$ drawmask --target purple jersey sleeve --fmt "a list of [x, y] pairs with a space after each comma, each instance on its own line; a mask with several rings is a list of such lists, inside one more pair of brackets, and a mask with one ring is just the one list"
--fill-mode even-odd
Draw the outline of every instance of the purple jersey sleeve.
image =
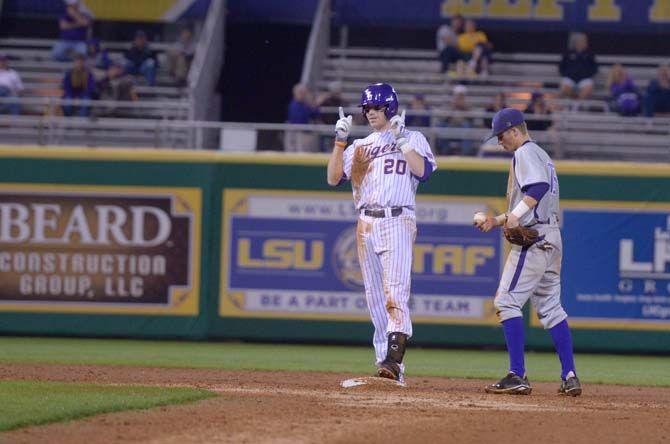
[[549, 189], [549, 184], [544, 182], [539, 182], [541, 183], [536, 183], [527, 185], [522, 188], [522, 192], [527, 195], [539, 202]]

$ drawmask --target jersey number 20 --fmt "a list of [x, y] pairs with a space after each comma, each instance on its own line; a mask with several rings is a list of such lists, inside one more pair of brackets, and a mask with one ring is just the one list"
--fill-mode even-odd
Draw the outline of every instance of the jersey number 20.
[[406, 169], [407, 161], [399, 159], [398, 160], [391, 158], [387, 158], [389, 159], [385, 159], [384, 166], [384, 174], [392, 174], [395, 172], [396, 174], [403, 175], [406, 173]]

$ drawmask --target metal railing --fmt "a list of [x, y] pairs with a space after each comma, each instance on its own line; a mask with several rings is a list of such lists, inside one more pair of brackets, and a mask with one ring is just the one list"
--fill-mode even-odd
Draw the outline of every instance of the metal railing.
[[45, 116], [14, 116], [0, 115], [0, 125], [2, 129], [2, 139], [4, 144], [34, 144], [48, 146], [68, 145], [73, 146], [98, 147], [122, 147], [185, 148], [189, 146], [187, 129], [191, 126], [181, 124], [173, 125], [176, 121], [164, 119], [149, 119], [94, 117], [66, 117], [49, 115]]
[[[646, 131], [650, 127], [662, 127], [670, 132], [670, 116], [647, 117], [639, 116], [622, 116], [616, 113], [583, 113], [572, 111], [572, 107], [566, 106], [562, 109], [555, 110], [550, 114], [526, 114], [526, 120], [551, 120], [555, 121], [559, 119], [573, 121], [597, 123], [606, 122], [612, 123], [612, 130], [623, 127], [636, 126], [642, 131]], [[461, 110], [454, 110], [441, 107], [426, 109], [406, 109], [408, 114], [415, 116], [425, 116], [439, 118], [453, 117], [492, 118], [496, 112], [481, 109]], [[339, 107], [319, 107], [320, 113], [327, 115], [337, 115]], [[357, 115], [362, 113], [360, 106], [347, 106], [343, 108], [346, 113]], [[568, 105], [571, 101], [560, 102]], [[400, 107], [400, 111], [406, 108]]]
[[[51, 145], [112, 146], [199, 149], [219, 149], [229, 151], [284, 151], [331, 152], [333, 143], [333, 124], [308, 124], [304, 125], [261, 123], [219, 122], [159, 119], [90, 118], [49, 116], [0, 116], [4, 143], [17, 143]], [[552, 119], [553, 127], [546, 131], [531, 131], [531, 137], [538, 142], [556, 158], [670, 162], [670, 125], [667, 119], [641, 119], [630, 126], [640, 125], [639, 131], [611, 133], [608, 125], [599, 131], [591, 130], [599, 123], [593, 119], [583, 127], [579, 116], [570, 116], [566, 113], [547, 117], [537, 116], [537, 120]], [[419, 130], [425, 135], [436, 154], [455, 155], [489, 155], [501, 151], [494, 141], [482, 141], [489, 133], [488, 129], [480, 126], [458, 124], [458, 118], [490, 118], [493, 113], [479, 112], [466, 113], [443, 111], [440, 115], [453, 120], [439, 126], [412, 128]], [[350, 140], [365, 137], [371, 131], [368, 125], [361, 123], [353, 127]], [[603, 121], [598, 124], [616, 125], [616, 121]], [[647, 126], [655, 131], [645, 132]]]
[[[619, 134], [597, 133], [580, 130], [561, 131], [560, 124], [551, 129], [544, 131], [530, 131], [531, 137], [540, 143], [556, 158], [610, 159], [659, 161], [666, 162], [670, 160], [670, 140], [667, 134], [646, 135], [630, 134], [623, 136]], [[259, 133], [258, 140], [264, 140], [264, 145], [258, 145], [257, 149], [318, 152], [329, 152], [332, 148], [333, 125], [298, 125], [241, 123], [225, 122], [222, 130], [243, 130]], [[436, 154], [477, 155], [500, 150], [494, 139], [484, 140], [491, 131], [483, 127], [460, 126], [448, 123], [444, 126], [412, 128], [420, 131], [425, 135]], [[370, 132], [369, 126], [359, 125], [354, 127], [351, 135], [352, 139], [366, 137]], [[285, 145], [290, 142], [285, 136], [290, 133], [304, 133], [303, 140], [296, 139], [302, 146], [297, 148]], [[260, 133], [266, 133], [264, 137], [260, 137]]]
[[86, 114], [93, 117], [116, 116], [163, 119], [175, 119], [184, 120], [188, 118], [190, 103], [186, 100], [138, 101], [98, 100], [68, 99], [57, 97], [0, 97], [0, 108], [6, 108], [6, 112], [11, 112], [10, 105], [18, 105], [20, 113], [24, 115], [61, 115], [68, 107], [78, 111], [85, 107]]

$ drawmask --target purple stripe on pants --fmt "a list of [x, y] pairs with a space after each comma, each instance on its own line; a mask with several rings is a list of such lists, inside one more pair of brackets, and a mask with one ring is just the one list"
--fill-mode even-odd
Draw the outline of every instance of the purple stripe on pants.
[[510, 285], [509, 292], [513, 291], [516, 286], [522, 270], [524, 264], [527, 251], [529, 247], [525, 246], [522, 249], [517, 266]]

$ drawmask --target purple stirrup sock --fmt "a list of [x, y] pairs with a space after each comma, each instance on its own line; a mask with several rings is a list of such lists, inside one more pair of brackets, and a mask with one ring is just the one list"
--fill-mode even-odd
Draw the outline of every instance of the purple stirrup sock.
[[525, 344], [523, 318], [521, 317], [515, 317], [502, 322], [508, 352], [510, 361], [510, 371], [521, 377], [525, 376], [524, 348]]
[[566, 319], [553, 327], [549, 330], [562, 367], [561, 377], [564, 381], [568, 373], [571, 371], [576, 375], [573, 353], [573, 345], [570, 330]]

